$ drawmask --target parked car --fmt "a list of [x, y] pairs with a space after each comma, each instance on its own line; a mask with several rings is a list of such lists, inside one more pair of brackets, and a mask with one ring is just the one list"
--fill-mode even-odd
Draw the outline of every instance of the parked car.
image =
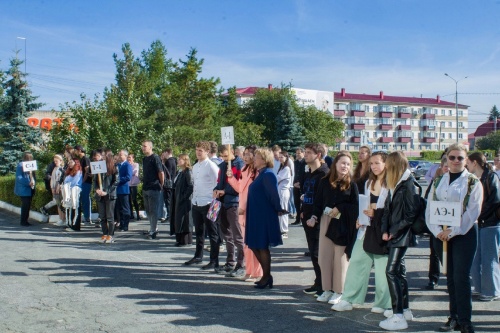
[[415, 179], [418, 180], [423, 177], [424, 177], [427, 172], [433, 164], [432, 162], [426, 161], [409, 161], [410, 163], [410, 170]]

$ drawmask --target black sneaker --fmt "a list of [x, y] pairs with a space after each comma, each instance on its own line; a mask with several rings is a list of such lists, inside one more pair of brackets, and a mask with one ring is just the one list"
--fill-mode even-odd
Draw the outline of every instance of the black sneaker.
[[225, 274], [230, 272], [234, 270], [235, 267], [234, 266], [227, 263], [222, 266], [217, 267], [215, 268], [215, 272], [219, 274]]
[[458, 323], [457, 319], [449, 317], [447, 322], [442, 326], [439, 329], [440, 332], [445, 332], [460, 331], [461, 329], [460, 325]]
[[312, 295], [318, 293], [316, 292], [321, 291], [322, 293], [321, 287], [314, 285], [308, 288], [303, 290], [304, 293]]

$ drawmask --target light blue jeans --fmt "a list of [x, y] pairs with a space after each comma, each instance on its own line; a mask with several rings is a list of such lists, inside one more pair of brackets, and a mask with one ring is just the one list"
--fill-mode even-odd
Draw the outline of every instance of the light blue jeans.
[[160, 208], [163, 204], [162, 196], [162, 192], [158, 190], [143, 190], [143, 200], [146, 213], [148, 219], [150, 224], [150, 228], [149, 233], [152, 234], [157, 231], [157, 223], [158, 221]]
[[500, 226], [493, 227], [479, 228], [479, 234], [477, 250], [474, 259], [471, 272], [474, 289], [478, 292], [485, 296], [500, 296], [500, 272], [499, 261], [500, 239]]

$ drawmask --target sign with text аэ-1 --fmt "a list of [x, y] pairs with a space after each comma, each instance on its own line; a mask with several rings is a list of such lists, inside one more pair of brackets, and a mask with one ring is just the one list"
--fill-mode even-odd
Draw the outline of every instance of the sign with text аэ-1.
[[429, 200], [428, 204], [430, 204], [430, 224], [446, 226], [460, 226], [462, 211], [462, 202], [455, 202], [437, 201]]
[[37, 169], [37, 161], [35, 160], [31, 160], [33, 161], [28, 161], [22, 162], [22, 164], [23, 172], [36, 171]]
[[234, 144], [234, 130], [233, 126], [230, 126], [226, 127], [221, 127], [222, 144], [225, 145], [230, 144]]
[[94, 174], [102, 174], [107, 172], [106, 162], [104, 161], [95, 161], [97, 162], [92, 162], [90, 163], [91, 169], [91, 173]]

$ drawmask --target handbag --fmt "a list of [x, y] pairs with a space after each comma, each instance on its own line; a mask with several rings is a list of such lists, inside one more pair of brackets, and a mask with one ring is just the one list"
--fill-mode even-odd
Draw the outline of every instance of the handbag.
[[214, 222], [217, 220], [221, 207], [222, 203], [218, 200], [217, 199], [213, 199], [210, 205], [209, 209], [207, 213], [207, 217], [210, 221]]

